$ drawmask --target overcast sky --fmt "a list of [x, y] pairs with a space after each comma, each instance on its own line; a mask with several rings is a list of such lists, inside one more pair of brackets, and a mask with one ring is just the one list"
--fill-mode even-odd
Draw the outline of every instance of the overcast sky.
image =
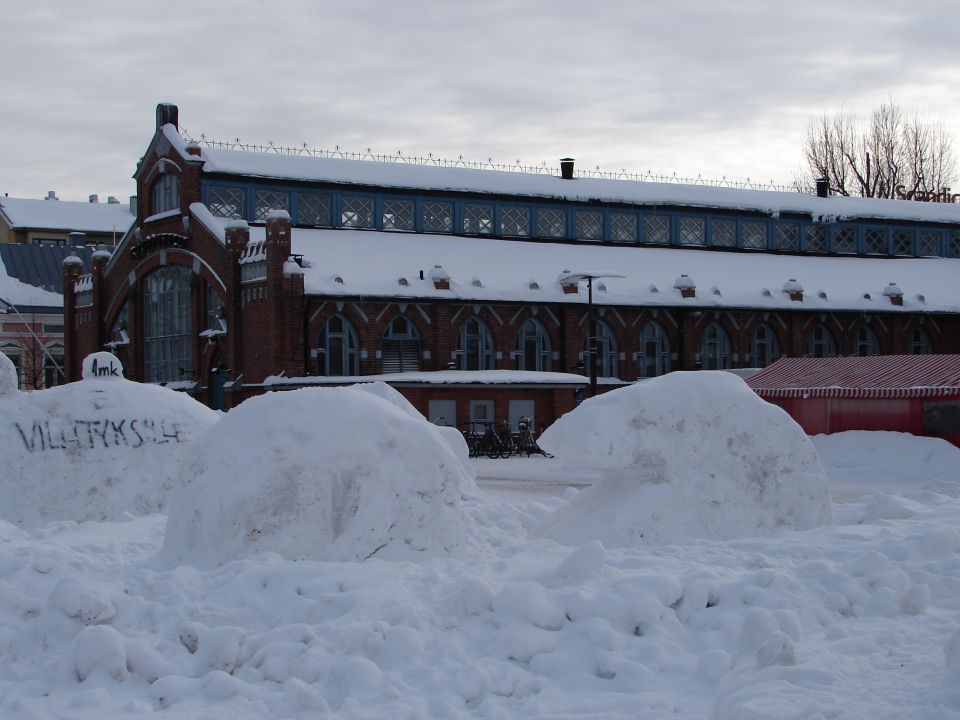
[[790, 182], [800, 164], [800, 141], [811, 117], [841, 109], [864, 112], [890, 98], [945, 123], [960, 143], [960, 64], [956, 33], [960, 23], [960, 3], [953, 0], [755, 2], [671, 0], [640, 2], [409, 1], [218, 1], [4, 1], [0, 67], [4, 80], [0, 165], [0, 193], [37, 198], [54, 189], [62, 199], [85, 200], [89, 194], [128, 196], [136, 191], [130, 177], [153, 132], [155, 104], [164, 100], [178, 105], [181, 126], [195, 136], [249, 142], [413, 154], [538, 164], [572, 154], [580, 167]]

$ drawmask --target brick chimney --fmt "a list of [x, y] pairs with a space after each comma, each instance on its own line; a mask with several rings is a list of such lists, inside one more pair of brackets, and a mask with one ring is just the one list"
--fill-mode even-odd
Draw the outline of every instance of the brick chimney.
[[435, 265], [433, 269], [429, 273], [429, 277], [433, 283], [435, 289], [442, 290], [450, 290], [450, 274], [440, 265]]
[[784, 285], [782, 289], [783, 292], [788, 295], [791, 301], [803, 302], [803, 295], [804, 291], [802, 285], [795, 279], [790, 278]]
[[561, 178], [565, 180], [572, 180], [574, 175], [574, 167], [575, 159], [568, 157], [560, 159]]
[[894, 282], [890, 282], [883, 290], [883, 295], [889, 298], [892, 305], [901, 306], [903, 305], [903, 291]]
[[673, 287], [679, 290], [683, 299], [696, 298], [696, 285], [692, 278], [686, 274], [682, 274], [676, 279]]

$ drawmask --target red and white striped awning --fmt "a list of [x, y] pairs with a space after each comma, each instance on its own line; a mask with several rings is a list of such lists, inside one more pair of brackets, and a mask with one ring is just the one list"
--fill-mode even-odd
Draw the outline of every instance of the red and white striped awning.
[[940, 355], [907, 355], [860, 357], [810, 358], [783, 358], [745, 381], [762, 398], [916, 398], [960, 395], [960, 354]]

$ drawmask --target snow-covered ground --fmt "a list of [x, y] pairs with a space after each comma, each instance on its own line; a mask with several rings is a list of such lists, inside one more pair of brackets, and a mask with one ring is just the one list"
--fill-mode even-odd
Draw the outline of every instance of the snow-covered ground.
[[[397, 515], [392, 554], [349, 563], [316, 558], [284, 558], [304, 525], [283, 529], [282, 543], [262, 545], [260, 527], [247, 552], [209, 553], [194, 564], [187, 535], [170, 539], [180, 560], [162, 554], [167, 516], [158, 514], [101, 522], [55, 521], [26, 529], [0, 520], [0, 718], [95, 720], [130, 718], [596, 718], [790, 719], [960, 718], [960, 450], [939, 441], [887, 433], [848, 433], [814, 439], [833, 491], [832, 524], [799, 531], [774, 528], [761, 537], [696, 539], [612, 549], [594, 539], [570, 546], [541, 536], [555, 512], [610, 478], [611, 466], [580, 468], [569, 459], [519, 458], [476, 462], [476, 485], [454, 439], [397, 420], [409, 408], [381, 388], [381, 397], [361, 400], [344, 390], [329, 401], [346, 413], [377, 412], [396, 421], [379, 425], [358, 417], [356, 448], [327, 458], [356, 482], [390, 483], [395, 502], [346, 519], [388, 518], [393, 511], [416, 513], [413, 525]], [[195, 535], [204, 516], [223, 520], [256, 489], [248, 415], [212, 427], [180, 466], [179, 482], [193, 477], [198, 486], [180, 502], [178, 529]], [[444, 472], [417, 485], [403, 481], [421, 462], [397, 452], [392, 476], [374, 474], [396, 441], [413, 438], [443, 459]], [[283, 422], [265, 400], [253, 409], [280, 434], [296, 426], [313, 396], [283, 393]], [[296, 475], [299, 454], [264, 431], [261, 440], [281, 469], [263, 485], [273, 492]], [[414, 547], [432, 506], [443, 512], [442, 529], [459, 533], [446, 552]], [[224, 474], [213, 462], [236, 435], [235, 464]], [[352, 507], [331, 478], [330, 501], [340, 509]], [[319, 411], [303, 433], [331, 431]], [[290, 481], [280, 489], [288, 495], [317, 490]], [[203, 483], [220, 483], [221, 497], [205, 497]], [[450, 505], [451, 482], [460, 489], [462, 503]], [[334, 431], [329, 446], [350, 441]], [[426, 533], [425, 547], [445, 533]], [[320, 529], [334, 526], [318, 512]]]

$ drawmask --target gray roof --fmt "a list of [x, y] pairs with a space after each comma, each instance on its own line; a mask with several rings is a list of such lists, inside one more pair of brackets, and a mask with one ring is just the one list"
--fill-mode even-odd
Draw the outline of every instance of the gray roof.
[[90, 272], [93, 247], [85, 247], [54, 245], [30, 244], [0, 243], [0, 262], [6, 270], [7, 275], [24, 283], [56, 293], [62, 294], [62, 286], [63, 260], [70, 255], [75, 255], [83, 261], [85, 274]]

